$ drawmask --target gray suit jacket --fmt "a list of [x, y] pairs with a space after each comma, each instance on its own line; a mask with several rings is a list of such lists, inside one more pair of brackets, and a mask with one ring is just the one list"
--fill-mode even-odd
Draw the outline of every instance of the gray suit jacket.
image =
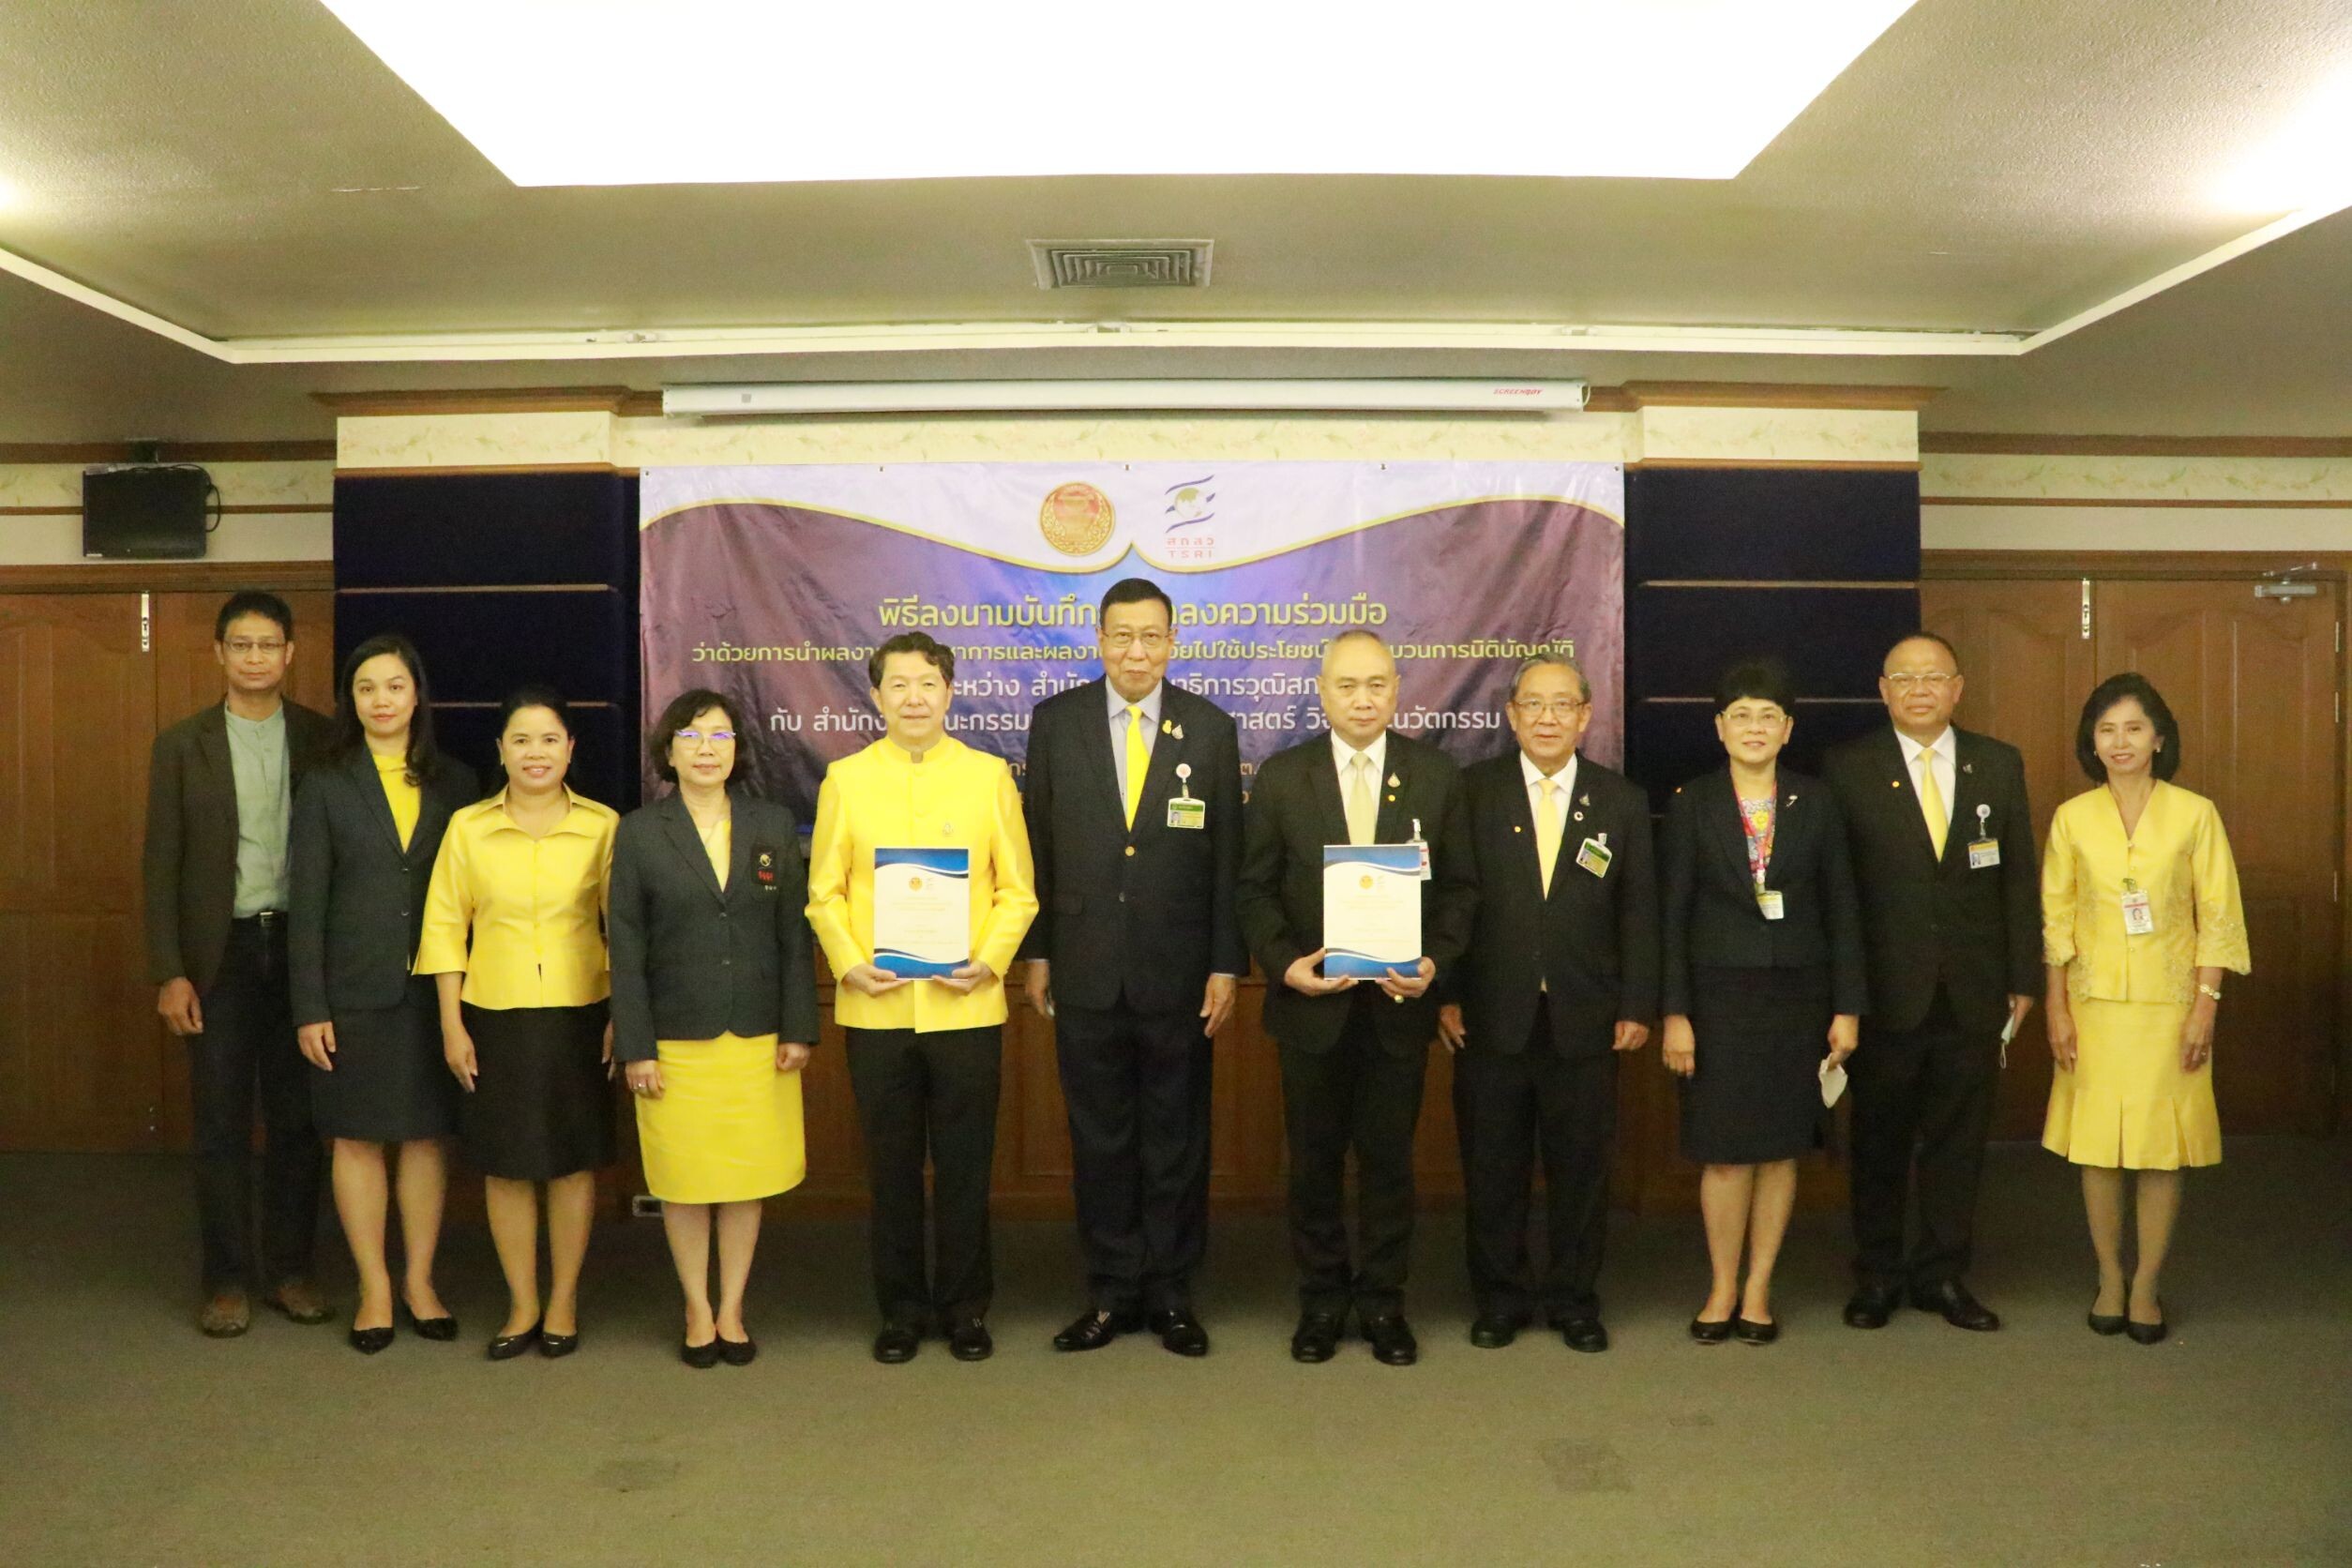
[[685, 803], [674, 792], [623, 818], [614, 839], [609, 915], [614, 1055], [624, 1062], [656, 1059], [657, 1040], [705, 1040], [728, 1032], [746, 1037], [774, 1033], [784, 1042], [817, 1044], [819, 1025], [810, 935], [806, 917], [806, 867], [794, 815], [782, 804], [737, 794], [733, 799], [730, 875], [722, 893]]
[[288, 937], [289, 977], [294, 1021], [299, 1025], [329, 1021], [336, 1012], [395, 1006], [407, 992], [435, 856], [451, 814], [478, 796], [471, 775], [445, 756], [421, 784], [419, 818], [405, 851], [401, 846], [387, 797], [370, 755], [363, 747], [348, 757], [313, 769], [296, 793], [291, 837], [291, 905]]
[[[148, 978], [154, 985], [185, 976], [202, 991], [211, 987], [225, 951], [234, 907], [238, 829], [237, 805], [223, 708], [218, 703], [162, 731], [153, 743], [143, 866]], [[333, 731], [330, 719], [314, 711], [286, 701], [287, 746], [295, 791], [324, 750]]]

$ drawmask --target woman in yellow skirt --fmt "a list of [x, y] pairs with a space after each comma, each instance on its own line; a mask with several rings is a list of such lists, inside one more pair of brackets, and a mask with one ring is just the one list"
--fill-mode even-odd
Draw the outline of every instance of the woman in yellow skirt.
[[[2237, 874], [2223, 824], [2211, 801], [2169, 783], [2182, 759], [2178, 726], [2160, 694], [2138, 673], [2104, 681], [2089, 697], [2079, 722], [2075, 752], [2087, 775], [2103, 786], [2063, 803], [2054, 817], [2044, 855], [2043, 880], [2048, 1036], [2056, 1062], [2043, 1143], [2079, 1167], [2100, 1284], [2088, 1319], [2092, 1331], [2153, 1345], [2166, 1334], [2159, 1280], [2179, 1207], [2181, 1168], [2220, 1163], [2221, 1140], [2210, 1065], [2224, 972], [2247, 973], [2251, 965]], [[2126, 1169], [2135, 1172], [2137, 1263], [2127, 1283], [2121, 1253]]]
[[[698, 688], [671, 701], [648, 742], [653, 769], [674, 792], [626, 817], [615, 837], [610, 917], [615, 1050], [634, 1098], [647, 1186], [663, 1202], [666, 1231], [686, 1299], [681, 1358], [697, 1368], [750, 1363], [758, 1349], [744, 1323], [744, 1300], [765, 1199], [797, 1185], [807, 1174], [800, 1074], [818, 1037], [819, 1024], [806, 904], [806, 872], [795, 819], [788, 807], [737, 791], [742, 728], [734, 702], [718, 693]], [[714, 1308], [709, 1285], [713, 1229], [717, 1232], [719, 1294]]]

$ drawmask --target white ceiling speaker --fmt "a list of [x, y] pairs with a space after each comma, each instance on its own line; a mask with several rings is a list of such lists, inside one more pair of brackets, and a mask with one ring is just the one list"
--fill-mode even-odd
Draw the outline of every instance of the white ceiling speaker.
[[722, 384], [667, 386], [662, 394], [665, 415], [739, 416], [817, 414], [1095, 411], [1224, 411], [1562, 413], [1584, 409], [1589, 388], [1583, 380], [1517, 381], [1444, 378], [1349, 379], [1280, 380], [1030, 380]]

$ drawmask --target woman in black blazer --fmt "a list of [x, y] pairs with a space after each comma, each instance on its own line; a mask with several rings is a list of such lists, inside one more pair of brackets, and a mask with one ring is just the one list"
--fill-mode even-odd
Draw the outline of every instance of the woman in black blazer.
[[397, 1183], [406, 1267], [400, 1303], [424, 1338], [454, 1339], [458, 1327], [435, 1292], [432, 1271], [445, 1189], [445, 1138], [456, 1129], [456, 1086], [443, 1065], [432, 982], [411, 974], [430, 873], [448, 817], [476, 794], [468, 777], [434, 749], [424, 666], [407, 639], [386, 635], [363, 643], [343, 662], [330, 757], [307, 776], [297, 793], [290, 834], [289, 984], [299, 1047], [310, 1064], [314, 1118], [320, 1136], [331, 1141], [334, 1199], [356, 1266], [361, 1292], [349, 1342], [366, 1354], [381, 1350], [393, 1338], [396, 1305], [386, 1260], [387, 1146], [399, 1146]]
[[[800, 1077], [819, 1034], [803, 854], [791, 809], [739, 792], [742, 723], [732, 700], [701, 688], [672, 700], [648, 740], [652, 767], [674, 791], [624, 818], [615, 835], [609, 915], [615, 1052], [635, 1100], [647, 1187], [663, 1201], [665, 1228], [686, 1303], [681, 1358], [696, 1368], [749, 1363], [757, 1349], [744, 1324], [744, 1298], [765, 1198], [796, 1186], [806, 1174]], [[715, 1311], [708, 1288], [715, 1208], [720, 1289]]]
[[[1793, 1204], [1797, 1157], [1816, 1144], [1823, 1110], [1821, 1074], [1853, 1051], [1865, 998], [1860, 910], [1841, 816], [1830, 789], [1776, 762], [1793, 729], [1793, 691], [1779, 665], [1759, 660], [1736, 666], [1718, 684], [1716, 728], [1730, 763], [1679, 789], [1666, 814], [1662, 844], [1665, 1063], [1681, 1078], [1682, 1153], [1702, 1164], [1701, 1199], [1713, 1278], [1707, 1302], [1691, 1324], [1692, 1337], [1710, 1345], [1732, 1336], [1761, 1345], [1778, 1336], [1769, 1304], [1772, 1274]], [[1743, 1289], [1739, 1276], [1743, 1241], [1749, 1266]]]

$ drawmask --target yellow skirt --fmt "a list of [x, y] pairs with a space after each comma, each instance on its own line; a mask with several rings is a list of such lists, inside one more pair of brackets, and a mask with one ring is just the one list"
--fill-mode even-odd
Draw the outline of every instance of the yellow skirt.
[[2077, 1033], [2077, 1059], [2074, 1070], [2054, 1072], [2043, 1145], [2078, 1165], [2122, 1168], [2172, 1169], [2220, 1164], [2223, 1146], [2209, 1063], [2191, 1074], [2180, 1066], [2180, 1035], [2189, 1012], [2188, 1005], [2076, 999], [2071, 1003]]
[[660, 1098], [636, 1096], [636, 1112], [644, 1170], [651, 1194], [667, 1201], [699, 1204], [759, 1199], [793, 1188], [806, 1177], [806, 1157], [800, 1074], [776, 1070], [776, 1034], [746, 1038], [728, 1033], [712, 1040], [656, 1042], [663, 1089]]

